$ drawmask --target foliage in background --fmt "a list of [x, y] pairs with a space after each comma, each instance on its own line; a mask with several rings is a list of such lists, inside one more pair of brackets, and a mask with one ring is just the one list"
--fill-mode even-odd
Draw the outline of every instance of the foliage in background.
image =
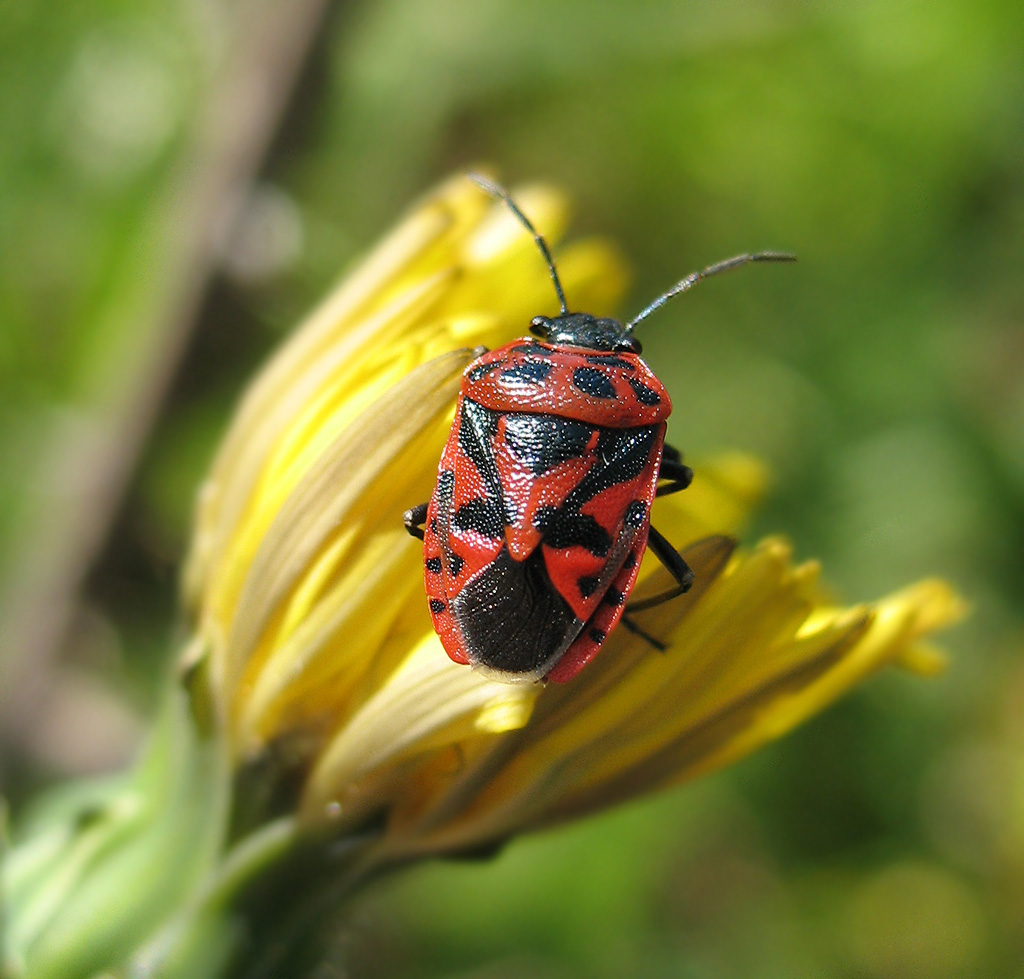
[[[675, 397], [672, 439], [692, 453], [727, 443], [767, 457], [778, 478], [762, 527], [786, 527], [801, 552], [821, 555], [847, 598], [873, 597], [904, 580], [941, 572], [978, 604], [945, 680], [924, 686], [889, 677], [781, 745], [715, 780], [586, 826], [516, 845], [495, 866], [437, 867], [376, 895], [376, 906], [342, 936], [345, 960], [387, 961], [400, 974], [542, 974], [744, 976], [1016, 975], [1024, 950], [1021, 592], [1024, 570], [1024, 294], [1020, 270], [1024, 205], [1024, 35], [1017, 3], [709, 4], [391, 0], [337, 7], [258, 187], [223, 238], [221, 272], [114, 532], [89, 578], [88, 600], [62, 658], [74, 682], [21, 745], [6, 782], [16, 797], [53, 772], [108, 762], [131, 741], [131, 714], [97, 734], [104, 751], [68, 744], [74, 709], [97, 697], [96, 677], [141, 712], [165, 664], [175, 580], [194, 490], [242, 380], [280, 335], [417, 192], [454, 167], [489, 159], [511, 180], [544, 177], [574, 189], [578, 230], [612, 232], [635, 266], [632, 310], [688, 270], [749, 247], [785, 247], [801, 254], [797, 270], [709, 282], [644, 329], [645, 352]], [[148, 248], [153, 202], [170, 177], [244, 3], [123, 4], [102, 0], [49, 16], [40, 3], [5, 7], [0, 35], [0, 382], [1, 542], [7, 583], [22, 574], [33, 527], [83, 492], [76, 473], [38, 469], [55, 431], [81, 444], [127, 377], [151, 320], [135, 313], [162, 284], [160, 256]]]

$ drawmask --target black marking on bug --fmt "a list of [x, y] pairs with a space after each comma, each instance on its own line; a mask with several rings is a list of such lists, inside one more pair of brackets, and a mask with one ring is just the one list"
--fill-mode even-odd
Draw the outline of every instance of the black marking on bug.
[[636, 378], [632, 377], [627, 379], [638, 401], [642, 404], [648, 406], [654, 406], [661, 403], [661, 398], [657, 391], [644, 384]]
[[438, 531], [438, 526], [436, 518], [432, 518], [429, 525], [430, 532], [436, 535]]
[[535, 528], [543, 533], [550, 524], [552, 519], [556, 516], [558, 509], [552, 505], [539, 506], [535, 513], [532, 521]]
[[444, 601], [437, 599], [430, 599], [429, 604], [430, 611], [435, 614], [439, 614], [445, 611], [446, 605]]
[[602, 599], [603, 603], [613, 607], [618, 607], [624, 604], [626, 597], [624, 593], [610, 586], [605, 593]]
[[457, 577], [461, 571], [465, 564], [465, 560], [459, 555], [454, 553], [450, 553], [448, 562], [449, 564], [449, 569], [452, 577]]
[[[443, 504], [450, 504], [453, 497], [455, 479], [454, 472], [450, 470], [443, 470], [438, 473], [437, 487], [438, 501]], [[432, 530], [436, 528], [432, 524]]]
[[628, 361], [613, 354], [605, 355], [588, 355], [585, 358], [588, 363], [603, 367], [613, 367], [630, 372], [635, 371], [635, 366]]
[[589, 396], [601, 399], [614, 399], [616, 395], [614, 386], [603, 371], [593, 367], [577, 367], [573, 372], [572, 382], [575, 387]]
[[519, 524], [519, 517], [513, 498], [503, 496], [501, 503], [504, 516], [504, 522], [506, 526], [515, 526]]
[[589, 637], [597, 644], [599, 645], [604, 642], [606, 635], [604, 631], [594, 628], [589, 628], [588, 633]]
[[478, 469], [487, 465], [491, 459], [487, 443], [497, 433], [498, 421], [498, 413], [485, 408], [475, 402], [467, 400], [463, 404], [462, 417], [460, 421], [458, 441], [460, 449], [467, 455]]
[[502, 492], [492, 449], [492, 442], [498, 431], [499, 413], [486, 408], [466, 398], [463, 403], [458, 435], [459, 448], [470, 460], [477, 470], [487, 490], [487, 495], [496, 499], [501, 499]]
[[500, 539], [504, 536], [505, 518], [502, 505], [495, 499], [475, 498], [459, 507], [453, 517], [453, 524], [461, 531], [473, 531], [491, 539]]
[[440, 557], [435, 556], [425, 560], [425, 566], [427, 571], [431, 573], [440, 573], [442, 569], [442, 561]]
[[502, 371], [499, 377], [500, 383], [516, 386], [526, 386], [542, 383], [551, 371], [552, 365], [546, 361], [530, 359]]
[[596, 576], [581, 576], [577, 582], [577, 586], [583, 599], [591, 596], [597, 588], [600, 583], [600, 577]]
[[640, 500], [634, 500], [629, 504], [624, 519], [625, 526], [634, 529], [641, 526], [647, 514], [647, 507], [646, 503]]
[[505, 422], [505, 440], [514, 455], [535, 474], [541, 474], [566, 461], [583, 456], [595, 428], [580, 421], [547, 415], [529, 414], [507, 414]]
[[580, 545], [596, 557], [605, 557], [612, 545], [612, 539], [604, 528], [590, 515], [571, 511], [563, 507], [557, 513], [544, 533], [544, 544], [554, 549], [562, 549]]
[[624, 560], [623, 567], [627, 569], [631, 569], [637, 564], [637, 556], [635, 552], [631, 551]]
[[479, 381], [501, 366], [500, 362], [491, 362], [493, 363], [481, 364], [469, 369], [466, 374], [467, 379], [473, 382]]
[[552, 357], [555, 353], [555, 351], [532, 341], [511, 347], [511, 352], [525, 353], [542, 357]]
[[540, 549], [535, 551], [525, 561], [515, 562], [504, 546], [495, 559], [477, 572], [449, 604], [473, 662], [506, 672], [537, 675], [546, 670], [563, 654], [579, 632], [581, 624], [560, 594], [552, 587]]

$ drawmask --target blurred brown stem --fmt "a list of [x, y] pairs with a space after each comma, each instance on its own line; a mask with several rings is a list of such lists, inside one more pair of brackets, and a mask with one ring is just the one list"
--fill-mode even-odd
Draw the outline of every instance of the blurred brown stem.
[[232, 44], [223, 59], [194, 130], [138, 235], [137, 274], [101, 314], [103, 332], [118, 338], [91, 393], [72, 423], [56, 424], [40, 449], [35, 475], [33, 507], [21, 532], [21, 549], [10, 565], [15, 571], [0, 597], [3, 645], [0, 657], [0, 767], [28, 746], [54, 680], [58, 655], [73, 619], [82, 582], [104, 546], [128, 484], [202, 310], [205, 294], [218, 265], [222, 232], [245, 199], [285, 114], [294, 88], [325, 18], [329, 0], [253, 0], [233, 4]]

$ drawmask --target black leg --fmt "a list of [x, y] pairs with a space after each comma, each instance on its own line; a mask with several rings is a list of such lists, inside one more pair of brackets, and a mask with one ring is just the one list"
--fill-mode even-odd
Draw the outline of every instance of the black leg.
[[628, 604], [626, 608], [627, 612], [635, 612], [655, 607], [688, 591], [692, 585], [695, 575], [684, 559], [666, 538], [652, 526], [649, 530], [648, 546], [676, 580], [678, 586], [659, 595]]
[[670, 445], [666, 444], [663, 451], [663, 457], [658, 480], [666, 480], [664, 484], [659, 486], [656, 491], [656, 496], [664, 496], [683, 490], [689, 486], [693, 478], [693, 471], [682, 462], [682, 455], [679, 450]]
[[659, 480], [666, 480], [664, 484], [658, 486], [655, 495], [659, 497], [664, 496], [684, 490], [691, 484], [693, 477], [693, 471], [684, 464], [665, 459], [662, 464], [659, 476]]
[[428, 503], [424, 503], [407, 510], [403, 515], [403, 521], [406, 529], [410, 535], [422, 540], [424, 539], [424, 531], [423, 527], [426, 521], [426, 516], [428, 508]]

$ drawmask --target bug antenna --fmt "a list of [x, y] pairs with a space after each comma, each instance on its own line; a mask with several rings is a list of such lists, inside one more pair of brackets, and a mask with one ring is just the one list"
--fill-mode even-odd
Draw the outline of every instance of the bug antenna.
[[531, 222], [520, 209], [506, 190], [499, 185], [478, 174], [471, 172], [466, 175], [489, 195], [504, 202], [516, 217], [532, 235], [547, 263], [549, 271], [561, 308], [561, 314], [566, 315], [569, 311], [565, 297], [551, 253], [544, 239]]
[[700, 271], [691, 273], [651, 303], [625, 325], [626, 330], [631, 332], [635, 326], [677, 295], [687, 291], [702, 280], [726, 271], [754, 262], [796, 262], [796, 255], [789, 253], [764, 251], [762, 252], [741, 254], [714, 264]]

